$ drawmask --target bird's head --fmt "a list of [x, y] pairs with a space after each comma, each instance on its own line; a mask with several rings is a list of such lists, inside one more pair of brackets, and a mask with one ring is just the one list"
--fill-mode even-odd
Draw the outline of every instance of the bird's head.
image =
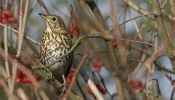
[[46, 31], [54, 31], [52, 30], [56, 31], [65, 30], [65, 25], [63, 19], [61, 17], [54, 15], [48, 15], [40, 13], [39, 14], [40, 16], [44, 18], [46, 23], [47, 27]]

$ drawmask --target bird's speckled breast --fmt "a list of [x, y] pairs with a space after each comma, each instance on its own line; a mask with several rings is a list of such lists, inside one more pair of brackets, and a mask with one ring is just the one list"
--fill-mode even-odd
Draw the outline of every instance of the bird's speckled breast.
[[[69, 52], [68, 51], [70, 48], [71, 41], [69, 40], [68, 36], [67, 36], [63, 34], [48, 33], [50, 32], [46, 33], [43, 35], [42, 42], [43, 40], [41, 47], [41, 61], [43, 65], [46, 65], [51, 63], [55, 61], [65, 54]], [[61, 66], [63, 66], [65, 62], [64, 63], [65, 59], [60, 59], [58, 62], [49, 68], [53, 70], [56, 69]]]

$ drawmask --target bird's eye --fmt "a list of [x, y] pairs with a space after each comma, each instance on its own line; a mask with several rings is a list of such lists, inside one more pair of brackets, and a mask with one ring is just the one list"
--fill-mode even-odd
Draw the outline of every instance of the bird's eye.
[[56, 21], [56, 17], [53, 17], [52, 20], [55, 21]]

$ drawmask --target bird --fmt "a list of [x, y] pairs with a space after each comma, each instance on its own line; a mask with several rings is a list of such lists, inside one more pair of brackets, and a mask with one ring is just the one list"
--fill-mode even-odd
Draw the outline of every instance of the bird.
[[[40, 13], [38, 14], [45, 20], [46, 28], [44, 33], [42, 36], [42, 42], [40, 47], [41, 53], [40, 51], [41, 63], [44, 66], [51, 64], [48, 68], [52, 74], [55, 79], [62, 83], [65, 83], [65, 77], [67, 77], [70, 71], [73, 57], [73, 53], [68, 53], [72, 46], [72, 42], [70, 37], [63, 20], [62, 18], [56, 15], [52, 15]], [[53, 64], [56, 60], [57, 62]], [[66, 55], [67, 54], [69, 55]], [[64, 56], [65, 55], [67, 56]]]

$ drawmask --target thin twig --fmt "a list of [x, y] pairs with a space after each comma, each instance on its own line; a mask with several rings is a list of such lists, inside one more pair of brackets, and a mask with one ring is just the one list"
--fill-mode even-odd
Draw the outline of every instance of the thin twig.
[[5, 54], [4, 52], [5, 57], [4, 55], [5, 61], [5, 66], [8, 80], [8, 85], [10, 89], [10, 73], [8, 61], [8, 35], [7, 28], [7, 24], [5, 24], [4, 31], [4, 42]]
[[163, 4], [161, 5], [161, 9], [163, 9], [166, 5], [168, 1], [169, 0], [165, 0]]
[[175, 91], [175, 87], [174, 87], [172, 92], [171, 95], [170, 100], [175, 100], [173, 99]]
[[[140, 33], [138, 32], [140, 31], [137, 24], [135, 20], [132, 20], [133, 23], [136, 29], [137, 34], [140, 40], [142, 40], [142, 37]], [[129, 15], [131, 18], [134, 18], [131, 14], [130, 12]]]
[[44, 91], [39, 91], [39, 93], [41, 96], [42, 100], [50, 100]]
[[124, 2], [125, 3], [133, 9], [142, 15], [147, 15], [151, 13], [149, 12], [148, 12], [143, 9], [139, 7], [130, 0], [123, 0]]
[[[28, 40], [34, 44], [36, 45], [40, 45], [40, 43], [35, 40], [34, 40], [27, 36], [24, 36], [24, 38]], [[14, 33], [19, 34], [19, 32], [15, 29], [11, 27], [7, 26], [7, 28], [13, 31]], [[1, 26], [5, 27], [5, 24], [0, 23]], [[26, 34], [25, 32], [24, 34]]]
[[22, 23], [23, 19], [22, 21], [23, 17], [22, 19], [23, 13], [22, 8], [23, 0], [20, 0], [19, 9], [19, 21], [18, 32], [19, 30], [18, 38], [17, 51], [16, 57], [19, 57], [20, 55], [20, 54], [22, 43], [21, 44], [22, 40], [20, 39], [22, 39], [21, 34], [22, 36], [22, 28], [23, 26], [22, 25], [23, 21]]
[[76, 83], [82, 95], [84, 100], [88, 100], [85, 94], [85, 92], [84, 94], [81, 86], [79, 83], [78, 79], [76, 77]]
[[[31, 79], [32, 82], [36, 89], [38, 86], [37, 81], [36, 80], [32, 74], [31, 75], [31, 70], [27, 68], [16, 59], [15, 59], [10, 55], [9, 54], [7, 58], [9, 62], [14, 63], [12, 62], [17, 62], [17, 68], [22, 69], [20, 70], [24, 70], [29, 74], [26, 74], [27, 77]], [[4, 54], [5, 51], [1, 48], [0, 49], [0, 55], [3, 57], [5, 57]]]
[[169, 33], [168, 33], [165, 25], [163, 21], [163, 19], [161, 15], [162, 15], [161, 9], [159, 3], [159, 1], [157, 0], [152, 0], [153, 8], [153, 12], [155, 16], [155, 19], [157, 26], [158, 31], [164, 44], [169, 50], [173, 50], [174, 48], [174, 46], [172, 42], [172, 38], [171, 38]]
[[4, 80], [3, 81], [1, 77], [0, 82], [0, 88], [4, 90], [5, 94], [8, 96], [10, 96], [8, 87]]
[[45, 14], [49, 14], [49, 13], [44, 3], [44, 0], [37, 0], [41, 7], [40, 7], [43, 13], [44, 12]]
[[85, 54], [82, 58], [76, 69], [75, 73], [74, 73], [72, 81], [68, 89], [63, 97], [63, 100], [67, 100], [68, 95], [72, 89], [75, 83], [76, 78], [81, 67], [84, 63], [88, 57], [88, 54]]
[[28, 100], [27, 96], [24, 91], [24, 89], [23, 91], [20, 87], [17, 91], [17, 95], [22, 99], [20, 100]]
[[[22, 9], [22, 4], [20, 4], [20, 21], [19, 21], [21, 26], [19, 28], [19, 32], [20, 34], [18, 36], [18, 45], [17, 52], [16, 56], [19, 57], [20, 55], [21, 50], [23, 41], [24, 33], [26, 25], [27, 18], [28, 16], [29, 4], [30, 0], [26, 0], [25, 8], [24, 12], [24, 16], [22, 19], [23, 14], [21, 13], [23, 12]], [[22, 3], [22, 0], [21, 1]]]
[[130, 21], [134, 20], [141, 17], [144, 17], [152, 15], [153, 14], [149, 14], [147, 15], [143, 15], [130, 18], [132, 19], [127, 20], [124, 22], [120, 24], [120, 26], [125, 24]]
[[102, 95], [99, 90], [98, 90], [96, 86], [90, 78], [87, 83], [90, 88], [94, 94], [97, 99], [98, 100], [104, 100], [103, 96]]
[[167, 69], [166, 67], [162, 65], [157, 62], [155, 62], [155, 65], [157, 66], [154, 66], [162, 70], [163, 71], [173, 74], [175, 74], [175, 72], [172, 70]]
[[10, 96], [13, 96], [13, 93], [15, 84], [16, 76], [17, 66], [17, 62], [15, 62], [17, 61], [13, 62], [12, 73], [11, 81], [10, 90]]

